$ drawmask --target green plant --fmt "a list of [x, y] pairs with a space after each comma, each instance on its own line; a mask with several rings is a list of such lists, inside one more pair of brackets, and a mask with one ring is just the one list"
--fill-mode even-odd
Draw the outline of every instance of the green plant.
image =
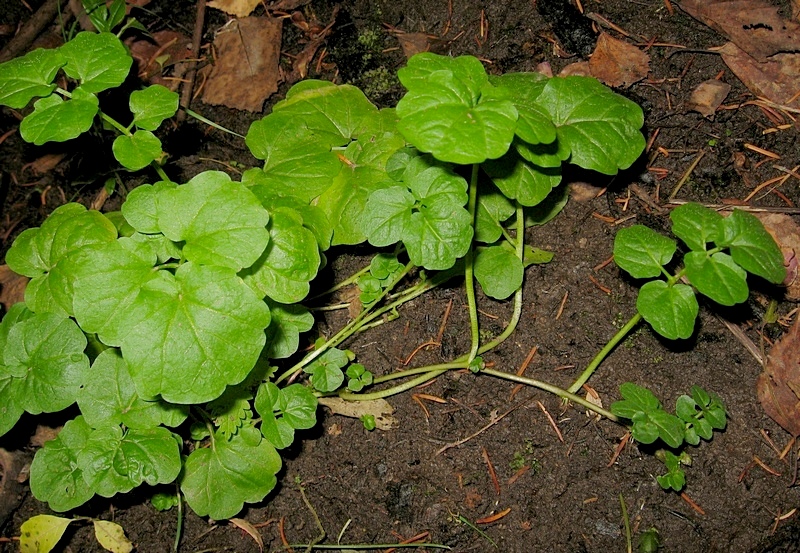
[[[676, 402], [676, 416], [664, 410], [658, 398], [649, 390], [629, 382], [620, 385], [620, 393], [624, 399], [613, 403], [610, 408], [611, 412], [620, 417], [631, 421], [631, 437], [642, 444], [651, 444], [659, 440], [674, 450], [680, 450], [684, 444], [698, 446], [701, 438], [708, 441], [712, 439], [714, 430], [723, 430], [726, 426], [726, 411], [722, 402], [716, 395], [708, 393], [698, 386], [691, 387], [691, 395], [681, 395]], [[681, 491], [685, 484], [685, 474], [680, 466], [691, 464], [691, 458], [682, 450], [678, 455], [668, 450], [659, 450], [656, 456], [664, 462], [668, 472], [656, 478], [662, 488]]]
[[[5, 256], [11, 269], [31, 278], [23, 303], [12, 307], [0, 325], [0, 435], [13, 428], [23, 413], [58, 412], [77, 402], [81, 415], [67, 422], [58, 436], [38, 451], [31, 467], [31, 490], [57, 512], [75, 508], [96, 494], [109, 497], [145, 483], [153, 485], [178, 481], [181, 494], [196, 513], [218, 519], [233, 517], [247, 503], [262, 501], [273, 488], [282, 463], [277, 451], [291, 445], [298, 431], [314, 426], [318, 395], [336, 394], [355, 401], [400, 393], [452, 369], [463, 369], [537, 386], [615, 419], [614, 415], [550, 384], [487, 368], [479, 355], [494, 349], [513, 332], [521, 313], [524, 268], [548, 261], [552, 255], [524, 244], [525, 227], [544, 223], [561, 210], [567, 198], [559, 182], [563, 161], [611, 175], [632, 164], [644, 147], [641, 109], [590, 78], [549, 78], [530, 72], [489, 77], [477, 58], [419, 54], [398, 75], [408, 92], [395, 109], [377, 109], [358, 88], [318, 81], [302, 81], [246, 134], [246, 144], [263, 165], [246, 171], [238, 183], [222, 172], [204, 171], [182, 185], [171, 181], [160, 164], [164, 159], [155, 129], [178, 108], [176, 96], [153, 86], [130, 94], [131, 122], [123, 125], [99, 110], [97, 94], [122, 84], [132, 60], [114, 34], [80, 34], [57, 50], [39, 50], [0, 66], [0, 103], [20, 109], [39, 97], [21, 124], [22, 137], [35, 143], [71, 139], [88, 130], [98, 117], [118, 132], [112, 150], [119, 163], [132, 171], [151, 166], [161, 179], [130, 191], [119, 212], [102, 214], [71, 203], [56, 209], [41, 227], [24, 231]], [[392, 317], [402, 305], [461, 273], [465, 275], [471, 325], [471, 350], [448, 363], [374, 377], [338, 346], [355, 333]], [[330, 246], [365, 243], [380, 247], [393, 245], [406, 262], [379, 255], [362, 281], [363, 309], [351, 322], [288, 368], [280, 362], [298, 351], [300, 334], [313, 328], [313, 317], [302, 304]], [[513, 319], [501, 334], [481, 343], [474, 287], [475, 279], [490, 298], [514, 298]], [[76, 84], [70, 91], [55, 86], [59, 70]], [[400, 379], [402, 384], [361, 394], [354, 391]]]

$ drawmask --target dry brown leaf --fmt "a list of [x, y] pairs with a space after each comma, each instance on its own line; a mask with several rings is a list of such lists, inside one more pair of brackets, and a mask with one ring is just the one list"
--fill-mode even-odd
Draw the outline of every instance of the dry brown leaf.
[[230, 15], [241, 18], [249, 16], [261, 2], [261, 0], [212, 0], [207, 3], [208, 7], [222, 11]]
[[732, 43], [728, 43], [717, 49], [722, 55], [723, 60], [726, 64], [751, 92], [757, 96], [761, 96], [779, 104], [785, 104], [794, 99], [797, 92], [800, 88], [800, 54], [778, 54], [773, 56], [767, 61], [759, 61], [752, 57]]
[[277, 19], [265, 17], [249, 17], [231, 21], [216, 37], [214, 43], [217, 54], [217, 61], [212, 70], [207, 81], [203, 97], [204, 103], [257, 112], [261, 110], [266, 99], [277, 91], [278, 85], [282, 22]]
[[757, 395], [766, 413], [776, 422], [794, 437], [800, 436], [800, 317], [798, 317], [792, 327], [773, 347], [769, 353], [764, 371], [759, 377], [757, 383]]
[[179, 80], [173, 79], [164, 79], [163, 74], [165, 67], [172, 66], [191, 57], [191, 39], [181, 33], [166, 30], [153, 33], [148, 39], [134, 40], [130, 39], [125, 41], [130, 50], [132, 56], [137, 64], [139, 78], [153, 84], [160, 84], [174, 90], [179, 86]]
[[407, 59], [418, 53], [431, 51], [432, 47], [438, 40], [437, 36], [421, 32], [412, 32], [408, 33], [400, 31], [396, 31], [391, 34], [398, 40], [404, 54]]
[[32, 162], [26, 164], [22, 167], [22, 171], [29, 169], [31, 170], [33, 174], [38, 176], [46, 173], [55, 168], [64, 158], [66, 154], [60, 153], [53, 153], [49, 154], [46, 154], [37, 159]]
[[394, 409], [388, 402], [382, 399], [363, 401], [346, 401], [340, 398], [330, 397], [323, 397], [318, 400], [320, 404], [329, 408], [333, 413], [352, 418], [360, 418], [364, 415], [371, 415], [375, 418], [376, 427], [381, 430], [389, 430], [399, 425], [397, 420], [392, 416]]
[[597, 45], [589, 60], [589, 65], [592, 75], [610, 87], [627, 87], [647, 77], [650, 59], [648, 55], [635, 46], [602, 32], [597, 41]]
[[570, 194], [570, 198], [580, 203], [585, 203], [598, 197], [598, 196], [603, 189], [589, 183], [581, 181], [578, 181], [569, 183]]
[[559, 76], [563, 77], [570, 76], [593, 76], [592, 73], [589, 62], [585, 61], [578, 61], [570, 64], [566, 66], [559, 72]]
[[779, 246], [784, 257], [784, 264], [787, 270], [787, 275], [784, 282], [786, 299], [793, 301], [800, 301], [800, 278], [798, 278], [798, 266], [800, 262], [800, 228], [790, 216], [784, 214], [768, 213], [757, 213], [756, 215]]
[[686, 106], [687, 111], [696, 111], [706, 117], [711, 117], [726, 98], [731, 89], [731, 85], [715, 79], [711, 79], [703, 82], [694, 89]]
[[263, 552], [264, 546], [262, 537], [256, 527], [247, 520], [239, 518], [232, 518], [228, 520], [231, 524], [244, 531], [254, 539], [259, 548], [259, 550]]
[[755, 58], [763, 61], [768, 57], [778, 53], [800, 52], [800, 24], [780, 18], [777, 7], [765, 1], [759, 0], [684, 0], [679, 3], [681, 8], [695, 18], [728, 37], [740, 48]]
[[15, 273], [6, 265], [0, 265], [0, 302], [4, 307], [6, 311], [14, 304], [24, 301], [24, 294], [26, 286], [29, 280], [28, 278]]

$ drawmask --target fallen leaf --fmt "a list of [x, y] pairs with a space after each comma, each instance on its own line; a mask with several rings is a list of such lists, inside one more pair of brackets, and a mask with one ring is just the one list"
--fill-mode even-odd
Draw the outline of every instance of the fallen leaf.
[[233, 20], [217, 34], [214, 44], [217, 54], [217, 61], [212, 70], [207, 81], [203, 97], [204, 103], [257, 112], [261, 110], [266, 99], [278, 90], [279, 62], [282, 24], [280, 20], [266, 17], [249, 17], [243, 19]]
[[601, 33], [594, 51], [590, 57], [589, 64], [592, 75], [610, 87], [627, 87], [647, 77], [650, 59], [648, 55], [635, 46], [611, 36], [606, 33]]
[[798, 266], [800, 262], [800, 227], [789, 215], [772, 213], [758, 213], [757, 216], [779, 246], [784, 257], [784, 262], [787, 272], [787, 276], [783, 283], [785, 287], [785, 298], [792, 301], [800, 301], [800, 278], [798, 278]]
[[228, 520], [230, 523], [244, 531], [251, 536], [258, 546], [260, 551], [263, 551], [264, 547], [263, 544], [263, 540], [260, 534], [256, 528], [251, 523], [246, 520], [239, 518], [232, 518]]
[[346, 401], [340, 398], [330, 397], [325, 398], [319, 398], [319, 403], [329, 408], [333, 413], [352, 418], [360, 418], [364, 415], [371, 415], [375, 418], [376, 427], [381, 430], [389, 430], [398, 426], [399, 422], [392, 416], [394, 409], [388, 402], [382, 399], [363, 401]]
[[593, 76], [592, 73], [589, 62], [585, 61], [579, 61], [570, 64], [566, 66], [559, 72], [559, 76], [563, 77], [568, 76], [586, 76], [590, 77]]
[[14, 304], [24, 301], [24, 294], [26, 286], [29, 280], [28, 278], [15, 273], [6, 265], [0, 265], [0, 302], [7, 311]]
[[437, 36], [421, 32], [407, 32], [396, 30], [390, 33], [397, 39], [406, 58], [410, 58], [417, 53], [431, 51], [433, 45], [439, 41]]
[[38, 424], [34, 434], [30, 439], [30, 445], [34, 447], [42, 447], [47, 442], [56, 438], [63, 427], [61, 426], [54, 428]]
[[705, 117], [709, 117], [713, 116], [717, 109], [722, 103], [727, 96], [731, 89], [731, 85], [715, 79], [711, 79], [699, 84], [692, 92], [689, 100], [686, 104], [687, 111], [697, 111]]
[[243, 18], [249, 16], [261, 2], [261, 0], [212, 0], [207, 3], [208, 7], [219, 10], [239, 18]]
[[93, 523], [96, 539], [104, 549], [113, 553], [131, 553], [133, 550], [133, 543], [125, 536], [124, 529], [118, 524], [113, 522], [102, 520], [93, 520]]
[[50, 154], [46, 154], [31, 162], [24, 165], [21, 169], [23, 171], [30, 169], [34, 175], [42, 175], [53, 169], [62, 161], [65, 156], [65, 153], [52, 153]]
[[571, 198], [580, 203], [585, 203], [593, 199], [597, 198], [600, 193], [603, 189], [602, 188], [583, 181], [569, 182], [570, 196]]
[[763, 61], [768, 57], [778, 53], [800, 52], [800, 24], [781, 18], [778, 12], [778, 7], [761, 0], [682, 0], [679, 5], [685, 11], [708, 26], [725, 35], [739, 47], [753, 57]]
[[[135, 40], [129, 39], [125, 42], [138, 66], [138, 78], [153, 84], [160, 84], [174, 90], [179, 86], [178, 73], [182, 74], [181, 67], [177, 67], [181, 61], [188, 59], [192, 56], [191, 45], [191, 39], [181, 33], [167, 30], [155, 32], [146, 39]], [[163, 75], [167, 67], [173, 68], [173, 78], [165, 79]]]
[[[603, 403], [601, 398], [597, 391], [593, 388], [587, 385], [582, 386], [586, 391], [585, 399], [590, 403], [600, 408], [603, 408]], [[587, 417], [599, 421], [601, 417], [600, 415], [592, 411], [587, 410], [586, 413]]]
[[779, 104], [785, 104], [794, 99], [800, 84], [800, 54], [778, 54], [773, 56], [767, 61], [760, 61], [754, 58], [732, 43], [728, 43], [716, 50], [721, 53], [723, 61], [753, 94], [764, 97]]
[[759, 377], [757, 383], [757, 395], [765, 411], [770, 417], [794, 437], [800, 436], [800, 317], [797, 317], [791, 329], [773, 346], [768, 355], [764, 370]]

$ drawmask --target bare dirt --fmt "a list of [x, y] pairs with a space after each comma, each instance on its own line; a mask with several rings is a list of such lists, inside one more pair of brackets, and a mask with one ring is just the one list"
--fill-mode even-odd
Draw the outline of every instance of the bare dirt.
[[[620, 499], [624, 497], [636, 546], [641, 533], [656, 527], [664, 552], [788, 552], [800, 549], [800, 514], [780, 518], [800, 506], [800, 487], [791, 485], [798, 463], [792, 452], [781, 459], [769, 440], [781, 451], [792, 438], [763, 413], [754, 388], [761, 366], [724, 325], [723, 318], [740, 326], [757, 345], [766, 303], [775, 291], [756, 281], [749, 303], [725, 311], [703, 303], [695, 334], [688, 341], [666, 342], [643, 324], [612, 353], [589, 383], [607, 405], [619, 398], [619, 385], [627, 380], [649, 387], [669, 406], [694, 383], [720, 395], [729, 410], [728, 429], [690, 451], [685, 497], [661, 489], [654, 477], [664, 469], [650, 448], [628, 444], [610, 464], [627, 429], [608, 421], [598, 421], [542, 392], [471, 373], [448, 373], [426, 388], [391, 398], [400, 425], [391, 431], [366, 431], [360, 421], [332, 415], [320, 407], [320, 423], [285, 453], [279, 487], [261, 504], [249, 506], [239, 515], [257, 527], [269, 551], [283, 550], [279, 526], [290, 543], [309, 543], [325, 528], [328, 543], [389, 543], [426, 533], [425, 540], [463, 552], [624, 552], [626, 543]], [[584, 12], [600, 14], [630, 36], [609, 32], [646, 50], [651, 58], [650, 77], [620, 92], [644, 107], [649, 151], [632, 169], [612, 178], [572, 171], [565, 180], [596, 186], [586, 198], [574, 194], [563, 213], [546, 225], [528, 230], [527, 243], [555, 252], [553, 262], [527, 270], [523, 316], [515, 336], [485, 358], [501, 370], [516, 372], [534, 346], [538, 348], [525, 374], [566, 387], [635, 310], [637, 284], [608, 261], [619, 220], [668, 230], [668, 210], [659, 209], [701, 151], [705, 153], [676, 197], [714, 205], [744, 198], [760, 183], [800, 164], [795, 126], [766, 135], [762, 130], [777, 126], [758, 107], [741, 105], [754, 97], [708, 48], [723, 44], [724, 38], [664, 0], [583, 1]], [[584, 38], [564, 35], [579, 26], [551, 15], [547, 21], [532, 2], [472, 2], [439, 0], [385, 2], [343, 1], [327, 43], [329, 68], [320, 76], [360, 85], [381, 105], [393, 104], [402, 92], [396, 80], [378, 84], [376, 75], [392, 75], [405, 59], [384, 25], [434, 35], [437, 52], [480, 56], [489, 72], [530, 71], [547, 61], [555, 72], [581, 57]], [[96, 172], [87, 142], [34, 149], [13, 133], [0, 146], [3, 180], [0, 231], [6, 247], [22, 229], [36, 225], [65, 200], [92, 201], [107, 176]], [[398, 369], [417, 346], [436, 337], [450, 301], [453, 305], [439, 346], [417, 353], [413, 365], [446, 361], [469, 347], [466, 300], [458, 282], [403, 307], [398, 319], [360, 335], [346, 344], [373, 373], [384, 374]], [[73, 514], [111, 519], [122, 525], [139, 552], [168, 552], [175, 538], [177, 512], [158, 513], [149, 503], [151, 488], [127, 496], [93, 500]], [[192, 121], [164, 137], [172, 158], [166, 169], [178, 181], [211, 166], [203, 158], [255, 166], [243, 143]], [[259, 551], [248, 534], [226, 522], [211, 523], [188, 512], [179, 551]], [[711, 119], [683, 109], [695, 85], [718, 76], [733, 87], [724, 105]], [[187, 31], [194, 25], [194, 5], [153, 0], [142, 20], [150, 25]], [[21, 523], [34, 514], [51, 512], [21, 485], [18, 507], [1, 522], [3, 537], [18, 536]], [[789, 179], [773, 194], [766, 189], [749, 202], [753, 205], [786, 208], [800, 203], [797, 179]], [[194, 109], [232, 129], [243, 133], [256, 115], [198, 104]], [[510, 318], [511, 304], [480, 299], [483, 329], [496, 335]], [[368, 263], [369, 258], [333, 253], [320, 289]], [[75, 525], [59, 547], [64, 551], [101, 552], [88, 526]], [[37, 177], [21, 167], [47, 153], [66, 154], [57, 168]], [[301, 9], [306, 18], [327, 22], [335, 3], [316, 0]], [[320, 315], [318, 332], [328, 335], [347, 321], [343, 312]], [[31, 451], [25, 430], [0, 438], [0, 448]], [[13, 1], [14, 9], [0, 10], [0, 23], [15, 26], [29, 15]], [[209, 40], [227, 18], [210, 10], [204, 37]], [[0, 110], [0, 135], [18, 125], [13, 111]], [[366, 50], [359, 36], [377, 32], [382, 51]], [[289, 28], [283, 49], [287, 56], [303, 46]], [[123, 174], [120, 195], [148, 177]], [[442, 447], [471, 436], [505, 413], [503, 418], [466, 442], [437, 454]], [[475, 530], [475, 520], [508, 510], [506, 515]], [[763, 334], [774, 341], [784, 330], [773, 324]], [[796, 305], [781, 301], [777, 314], [786, 316]], [[780, 157], [768, 158], [744, 145], [750, 143]], [[418, 392], [443, 399], [444, 404], [414, 397]], [[0, 543], [0, 551], [17, 551], [14, 543]], [[120, 200], [112, 197], [103, 209], [114, 209]], [[496, 488], [486, 461], [496, 470]], [[636, 184], [645, 196], [630, 192]]]

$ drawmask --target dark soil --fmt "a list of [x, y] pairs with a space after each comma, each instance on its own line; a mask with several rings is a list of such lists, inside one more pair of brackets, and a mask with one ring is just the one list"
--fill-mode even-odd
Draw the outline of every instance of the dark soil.
[[[800, 550], [800, 515], [775, 520], [800, 505], [800, 486], [789, 487], [798, 463], [791, 454], [781, 461], [766, 436], [782, 450], [791, 437], [765, 415], [754, 394], [760, 366], [722, 322], [722, 317], [743, 327], [755, 342], [770, 291], [756, 281], [750, 303], [724, 312], [704, 304], [694, 337], [682, 342], [664, 341], [642, 324], [605, 362], [589, 383], [607, 405], [619, 398], [619, 384], [629, 381], [648, 386], [669, 406], [695, 383], [720, 395], [729, 410], [728, 429], [690, 452], [686, 492], [696, 508], [676, 493], [662, 491], [654, 476], [664, 470], [650, 448], [629, 445], [609, 464], [626, 429], [606, 420], [598, 421], [544, 393], [471, 373], [447, 373], [421, 392], [447, 401], [418, 403], [410, 392], [390, 399], [400, 426], [393, 430], [367, 432], [358, 420], [334, 416], [321, 407], [320, 423], [285, 453], [279, 487], [263, 503], [247, 507], [240, 516], [258, 527], [269, 551], [282, 551], [279, 520], [290, 543], [307, 543], [319, 537], [318, 519], [333, 543], [386, 544], [427, 532], [425, 539], [462, 552], [624, 551], [626, 542], [620, 500], [624, 497], [636, 546], [640, 534], [656, 527], [665, 552], [775, 552]], [[762, 135], [773, 123], [755, 106], [734, 107], [753, 96], [729, 71], [718, 56], [701, 51], [724, 43], [723, 38], [663, 0], [584, 0], [584, 11], [598, 13], [630, 34], [661, 44], [681, 45], [694, 50], [651, 46], [651, 78], [620, 92], [643, 105], [648, 139], [658, 133], [649, 153], [667, 149], [652, 165], [668, 170], [662, 174], [648, 171], [646, 154], [634, 168], [613, 178], [581, 173], [568, 178], [608, 190], [583, 202], [573, 198], [555, 221], [528, 231], [527, 243], [555, 252], [554, 261], [526, 272], [524, 312], [516, 335], [485, 358], [501, 370], [516, 372], [533, 346], [539, 348], [525, 375], [567, 387], [620, 326], [634, 314], [637, 285], [611, 264], [595, 269], [610, 257], [617, 226], [603, 220], [625, 219], [668, 230], [667, 212], [654, 210], [628, 189], [634, 183], [661, 204], [702, 149], [706, 152], [677, 197], [712, 204], [746, 197], [757, 184], [777, 175], [772, 161], [744, 147], [747, 142], [780, 155], [779, 166], [799, 166], [796, 128]], [[441, 53], [477, 55], [485, 60], [489, 72], [530, 71], [546, 60], [556, 72], [579, 57], [557, 57], [553, 41], [581, 56], [585, 37], [566, 37], [563, 15], [554, 29], [532, 2], [452, 2], [452, 17], [446, 0], [405, 0], [398, 2], [343, 1], [329, 43], [328, 59], [337, 69], [316, 77], [335, 78], [367, 88], [374, 102], [392, 105], [402, 92], [397, 82], [370, 89], [364, 73], [385, 68], [392, 74], [405, 60], [382, 25], [443, 36], [436, 46]], [[21, 230], [38, 224], [61, 203], [74, 199], [89, 204], [108, 175], [98, 174], [87, 142], [38, 148], [24, 144], [15, 132], [0, 145], [3, 202], [0, 229], [6, 247]], [[418, 365], [446, 361], [469, 348], [466, 301], [458, 282], [407, 305], [397, 320], [364, 333], [346, 344], [370, 370], [380, 375], [396, 370], [417, 346], [435, 337], [450, 301], [453, 305], [440, 347], [418, 353], [412, 362]], [[150, 488], [127, 496], [94, 500], [74, 513], [116, 520], [141, 552], [170, 552], [175, 537], [177, 512], [158, 513], [149, 503]], [[164, 139], [173, 157], [166, 169], [179, 182], [210, 166], [200, 158], [256, 165], [242, 143], [189, 121]], [[213, 524], [187, 512], [179, 551], [259, 551], [256, 543], [241, 530], [225, 522]], [[732, 86], [727, 108], [710, 120], [682, 108], [694, 86], [719, 74]], [[150, 25], [187, 31], [195, 24], [193, 4], [154, 0], [141, 19]], [[2, 536], [13, 537], [28, 517], [50, 511], [23, 487], [20, 506], [2, 524]], [[199, 104], [194, 108], [229, 128], [243, 133], [257, 116]], [[509, 320], [511, 304], [481, 300], [483, 330], [496, 335]], [[333, 253], [321, 288], [365, 265], [369, 258]], [[752, 205], [783, 207], [800, 203], [797, 182], [789, 179], [778, 194], [764, 193], [751, 200]], [[87, 526], [74, 525], [59, 547], [72, 552], [101, 551]], [[21, 167], [48, 152], [67, 153], [56, 169], [36, 178]], [[14, 26], [28, 17], [17, 1], [5, 0], [0, 23]], [[307, 17], [327, 22], [334, 3], [318, 0], [303, 9]], [[377, 31], [387, 52], [366, 52], [357, 38], [366, 31]], [[328, 335], [346, 322], [346, 314], [335, 312], [319, 319], [319, 332]], [[26, 433], [17, 431], [0, 440], [6, 450], [28, 449]], [[466, 442], [437, 455], [441, 447], [469, 436], [511, 409], [507, 416]], [[508, 509], [508, 515], [477, 530], [466, 523]], [[0, 110], [0, 135], [18, 124], [12, 110]], [[226, 21], [218, 12], [209, 11], [206, 40]], [[287, 24], [284, 51], [296, 54], [302, 47]], [[122, 195], [149, 177], [123, 174]], [[488, 39], [480, 41], [481, 14], [488, 23]], [[498, 493], [488, 471], [486, 457], [497, 472]], [[783, 316], [796, 306], [783, 301], [778, 312]], [[553, 417], [564, 439], [555, 433], [544, 410]], [[758, 459], [780, 474], [770, 474], [753, 462]], [[17, 545], [0, 543], [0, 551], [16, 551]], [[120, 201], [113, 196], [104, 209], [115, 209]], [[772, 340], [780, 335], [780, 328], [767, 329]], [[314, 511], [303, 502], [299, 481]], [[554, 0], [539, 0], [540, 7], [552, 7]]]

